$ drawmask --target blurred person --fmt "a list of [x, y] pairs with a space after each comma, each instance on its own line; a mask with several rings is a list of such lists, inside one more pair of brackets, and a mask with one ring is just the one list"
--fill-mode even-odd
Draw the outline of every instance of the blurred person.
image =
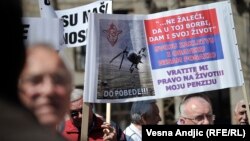
[[180, 116], [177, 124], [182, 125], [212, 125], [214, 122], [215, 116], [213, 113], [211, 102], [208, 96], [207, 96], [203, 94], [191, 94], [189, 95], [184, 97], [181, 103], [180, 104], [179, 111], [180, 109]]
[[21, 74], [19, 82], [19, 96], [22, 102], [36, 117], [40, 124], [51, 129], [54, 133], [56, 131], [56, 127], [64, 118], [64, 117], [69, 110], [70, 99], [70, 95], [72, 88], [72, 81], [71, 74], [58, 54], [50, 45], [46, 44], [35, 44], [27, 49], [27, 58], [25, 66]]
[[126, 140], [129, 141], [141, 141], [142, 139], [142, 125], [154, 125], [159, 124], [157, 123], [161, 121], [161, 118], [159, 114], [159, 109], [157, 105], [155, 100], [149, 100], [145, 101], [141, 101], [135, 102], [132, 104], [130, 115], [131, 115], [131, 124], [123, 131], [126, 137]]
[[236, 124], [243, 125], [249, 125], [248, 120], [246, 107], [246, 103], [245, 100], [241, 99], [243, 100], [238, 101], [236, 104], [234, 111], [234, 116], [236, 123]]
[[[104, 122], [104, 118], [101, 116], [93, 112], [93, 106], [94, 105], [90, 104], [89, 112], [88, 133], [88, 137], [89, 141], [121, 141], [125, 140], [124, 134], [123, 134], [121, 129], [116, 125], [112, 126], [109, 124]], [[65, 124], [65, 128], [62, 134], [66, 138], [70, 141], [78, 141], [80, 140], [81, 128], [82, 116], [83, 112], [82, 114], [83, 99], [83, 90], [79, 89], [74, 89], [74, 90], [71, 95], [70, 118], [71, 119], [66, 120]]]
[[58, 134], [53, 134], [46, 128], [45, 128], [39, 124], [33, 114], [26, 109], [21, 103], [18, 97], [18, 84], [19, 76], [23, 68], [25, 60], [25, 49], [23, 41], [23, 37], [22, 14], [21, 1], [17, 0], [9, 0], [5, 1], [2, 1], [0, 7], [3, 20], [0, 24], [0, 26], [6, 29], [1, 32], [3, 35], [0, 39], [1, 43], [7, 43], [7, 46], [2, 46], [1, 51], [7, 55], [0, 55], [0, 63], [3, 68], [2, 71], [2, 75], [8, 78], [0, 82], [1, 89], [0, 100], [0, 112], [1, 110], [0, 119], [0, 140], [3, 141], [46, 141], [51, 140], [56, 141], [60, 141], [65, 140]]

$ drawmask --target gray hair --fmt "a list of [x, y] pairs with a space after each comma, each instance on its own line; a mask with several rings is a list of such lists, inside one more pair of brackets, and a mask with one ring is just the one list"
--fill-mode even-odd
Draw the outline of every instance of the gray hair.
[[[240, 106], [242, 106], [244, 108], [245, 107], [246, 109], [246, 101], [243, 99], [242, 99], [236, 103], [234, 111], [236, 114]], [[250, 105], [249, 104], [249, 106], [250, 106]]]
[[201, 98], [208, 102], [211, 106], [212, 107], [211, 101], [209, 97], [208, 97], [206, 93], [197, 93], [195, 94], [191, 94], [184, 97], [181, 102], [179, 106], [179, 111], [181, 116], [182, 115], [183, 117], [184, 111], [184, 107], [191, 99], [196, 98]]
[[134, 123], [139, 124], [141, 120], [141, 116], [144, 115], [151, 115], [153, 110], [151, 105], [152, 103], [156, 103], [156, 101], [154, 100], [149, 100], [145, 101], [138, 101], [133, 103], [130, 114], [131, 114], [131, 122]]
[[70, 99], [71, 103], [72, 102], [76, 101], [82, 98], [83, 96], [83, 90], [81, 89], [74, 89], [71, 94]]

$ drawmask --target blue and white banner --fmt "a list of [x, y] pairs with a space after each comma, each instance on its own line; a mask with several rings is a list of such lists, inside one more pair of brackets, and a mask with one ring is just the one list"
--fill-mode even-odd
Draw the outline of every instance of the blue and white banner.
[[115, 103], [164, 98], [209, 91], [239, 86], [243, 86], [244, 80], [240, 60], [231, 8], [231, 4], [226, 1], [162, 12], [148, 15], [94, 14], [90, 14], [90, 19], [89, 36], [96, 38], [98, 40], [88, 40], [89, 47], [86, 50], [85, 82], [84, 98], [85, 102], [102, 103], [112, 102]]

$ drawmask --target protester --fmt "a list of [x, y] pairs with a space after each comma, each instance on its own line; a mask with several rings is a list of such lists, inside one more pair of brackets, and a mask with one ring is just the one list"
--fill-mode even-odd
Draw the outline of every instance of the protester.
[[246, 103], [243, 99], [239, 101], [236, 103], [236, 104], [234, 112], [234, 116], [235, 118], [236, 124], [243, 125], [249, 125], [248, 120], [246, 108]]
[[2, 79], [0, 86], [1, 86], [0, 103], [0, 112], [1, 110], [0, 119], [0, 140], [3, 141], [52, 141], [60, 141], [65, 140], [57, 134], [53, 134], [47, 129], [42, 126], [37, 122], [35, 117], [22, 105], [18, 97], [18, 82], [19, 76], [24, 65], [25, 59], [25, 49], [23, 41], [22, 22], [21, 20], [22, 14], [21, 4], [19, 0], [7, 0], [5, 1], [1, 1], [0, 7], [3, 20], [0, 24], [1, 27], [5, 29], [0, 32], [4, 35], [0, 38], [1, 43], [6, 43], [6, 46], [2, 46], [1, 52], [7, 55], [1, 55], [0, 58], [2, 69], [1, 71], [3, 76], [8, 79]]
[[64, 117], [69, 110], [70, 99], [70, 95], [72, 88], [72, 81], [71, 74], [58, 54], [53, 48], [46, 44], [35, 44], [28, 48], [27, 53], [27, 58], [25, 66], [21, 74], [19, 82], [19, 95], [22, 102], [36, 117], [38, 119], [39, 123], [49, 128], [53, 131], [56, 131], [56, 125], [65, 118]]
[[[88, 130], [88, 137], [89, 141], [121, 141], [125, 140], [125, 137], [121, 129], [117, 126], [113, 127], [109, 124], [104, 122], [104, 118], [92, 112], [93, 105], [91, 104], [90, 104]], [[65, 128], [62, 135], [70, 141], [78, 141], [80, 140], [81, 128], [82, 117], [82, 113], [83, 99], [82, 94], [83, 96], [83, 91], [80, 89], [74, 89], [74, 90], [71, 95], [70, 117], [70, 119], [65, 122]]]
[[183, 98], [182, 103], [181, 101], [179, 109], [180, 111], [180, 116], [178, 122], [179, 125], [210, 125], [214, 123], [215, 115], [213, 115], [213, 112], [211, 102], [209, 98], [206, 95], [202, 94], [192, 94]]
[[127, 141], [141, 141], [142, 139], [142, 125], [154, 125], [158, 124], [159, 121], [161, 121], [161, 117], [159, 115], [159, 109], [157, 105], [155, 100], [150, 100], [146, 101], [142, 101], [134, 102], [131, 109], [131, 123], [124, 131], [125, 136]]

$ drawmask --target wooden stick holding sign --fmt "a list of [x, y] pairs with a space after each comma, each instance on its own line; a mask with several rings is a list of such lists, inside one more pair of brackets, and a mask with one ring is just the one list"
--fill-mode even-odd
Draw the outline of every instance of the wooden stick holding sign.
[[245, 83], [242, 85], [242, 88], [244, 100], [246, 102], [246, 106], [248, 121], [249, 124], [250, 122], [250, 113], [249, 104], [249, 100], [248, 102], [249, 97], [246, 92]]
[[110, 123], [111, 119], [111, 103], [107, 103], [106, 106], [106, 122], [109, 123]]
[[[111, 117], [111, 103], [106, 103], [106, 123], [109, 123], [110, 125]], [[104, 136], [108, 136], [110, 132], [113, 132], [110, 130], [105, 128], [104, 131]]]
[[85, 103], [84, 101], [82, 109], [82, 116], [81, 131], [81, 141], [87, 141], [88, 139], [88, 132], [89, 116], [89, 103]]

